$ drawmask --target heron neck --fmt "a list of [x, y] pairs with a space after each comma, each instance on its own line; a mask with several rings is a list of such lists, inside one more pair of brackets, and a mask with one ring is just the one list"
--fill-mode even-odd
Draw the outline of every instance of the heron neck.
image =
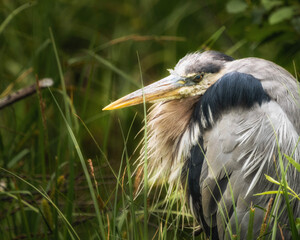
[[154, 104], [148, 115], [148, 138], [147, 142], [148, 164], [149, 181], [153, 183], [158, 181], [167, 180], [170, 184], [180, 178], [182, 168], [186, 157], [185, 155], [188, 154], [187, 145], [192, 145], [192, 136], [195, 130], [190, 128], [190, 124], [193, 112], [194, 106], [198, 101], [200, 97], [198, 96]]

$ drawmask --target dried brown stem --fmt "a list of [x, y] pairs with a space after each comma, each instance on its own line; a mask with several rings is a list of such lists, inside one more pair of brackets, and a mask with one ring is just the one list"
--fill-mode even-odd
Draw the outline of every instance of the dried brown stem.
[[[37, 89], [36, 88], [36, 84], [34, 84], [27, 87], [21, 89], [8, 95], [0, 100], [0, 109], [2, 109], [14, 103], [31, 95], [35, 93]], [[52, 86], [53, 84], [53, 80], [49, 78], [47, 78], [40, 80], [38, 83], [38, 87], [41, 89]]]

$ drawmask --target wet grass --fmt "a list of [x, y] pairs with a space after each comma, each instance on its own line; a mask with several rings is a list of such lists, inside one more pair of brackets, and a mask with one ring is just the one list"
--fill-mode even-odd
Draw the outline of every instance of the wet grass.
[[[111, 101], [166, 75], [166, 69], [171, 67], [188, 52], [211, 48], [232, 54], [236, 57], [255, 56], [276, 60], [276, 53], [266, 49], [249, 41], [244, 35], [233, 35], [234, 16], [226, 15], [222, 1], [208, 3], [196, 1], [169, 2], [148, 0], [140, 2], [132, 1], [62, 1], [21, 1], [4, 1], [0, 13], [0, 94], [1, 98], [46, 77], [54, 79], [54, 86], [0, 110], [0, 225], [1, 239], [204, 239], [201, 235], [196, 237], [192, 235], [196, 222], [185, 208], [184, 195], [177, 185], [168, 202], [163, 198], [168, 186], [162, 185], [148, 193], [147, 178], [144, 179], [145, 188], [139, 196], [135, 195], [136, 185], [139, 180], [132, 177], [135, 167], [134, 162], [138, 155], [135, 149], [142, 138], [147, 138], [147, 131], [135, 137], [143, 125], [142, 120], [146, 115], [146, 105], [108, 113], [100, 110]], [[284, 67], [294, 67], [292, 61]], [[281, 191], [289, 191], [285, 184]], [[147, 164], [142, 171], [147, 172]]]

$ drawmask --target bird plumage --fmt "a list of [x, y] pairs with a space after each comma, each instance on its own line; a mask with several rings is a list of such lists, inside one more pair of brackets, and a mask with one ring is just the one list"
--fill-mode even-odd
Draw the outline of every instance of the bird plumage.
[[[252, 205], [257, 205], [264, 209], [268, 204], [270, 196], [257, 196], [253, 194], [279, 189], [274, 184], [266, 180], [264, 173], [276, 179], [278, 173], [280, 178], [279, 152], [292, 157], [299, 163], [300, 151], [298, 144], [300, 129], [300, 98], [297, 81], [286, 70], [271, 62], [256, 58], [248, 58], [236, 60], [224, 54], [212, 51], [189, 54], [178, 62], [171, 74], [182, 77], [186, 84], [178, 92], [176, 99], [159, 97], [163, 100], [155, 104], [148, 116], [148, 135], [147, 146], [150, 182], [158, 182], [163, 176], [168, 179], [171, 188], [180, 177], [183, 182], [187, 181], [188, 201], [193, 213], [207, 235], [215, 239], [224, 239], [230, 234], [240, 234], [241, 240], [245, 238], [248, 230], [249, 210]], [[295, 192], [300, 193], [300, 174], [293, 167], [289, 167], [286, 174], [286, 178], [289, 185]], [[258, 237], [265, 212], [259, 209], [255, 213], [254, 236]], [[295, 217], [299, 217], [300, 213], [299, 201], [294, 199], [291, 201]], [[284, 210], [279, 219], [281, 226], [288, 223], [287, 214]], [[284, 207], [284, 200], [274, 206], [281, 211]], [[290, 231], [283, 227], [284, 234], [289, 237]], [[284, 167], [289, 162], [283, 157]]]

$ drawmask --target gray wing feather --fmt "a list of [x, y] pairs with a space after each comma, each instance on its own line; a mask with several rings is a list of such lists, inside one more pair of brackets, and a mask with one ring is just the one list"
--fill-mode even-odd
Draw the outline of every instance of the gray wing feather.
[[[299, 135], [289, 117], [275, 101], [271, 101], [260, 106], [256, 105], [251, 109], [236, 108], [224, 113], [222, 117], [211, 130], [207, 131], [204, 136], [204, 146], [206, 150], [206, 163], [203, 167], [200, 182], [204, 218], [209, 223], [214, 219], [213, 226], [218, 225], [219, 236], [221, 240], [225, 233], [225, 227], [224, 220], [229, 221], [231, 226], [226, 226], [227, 230], [231, 227], [233, 232], [236, 232], [235, 220], [237, 218], [240, 225], [241, 236], [247, 232], [248, 224], [249, 207], [251, 202], [264, 208], [267, 206], [269, 199], [265, 197], [252, 196], [253, 194], [263, 192], [272, 189], [278, 189], [265, 179], [264, 173], [276, 178], [276, 171], [280, 172], [278, 160], [278, 144], [282, 153], [290, 155], [294, 152], [293, 159], [299, 159], [300, 148], [296, 147]], [[295, 175], [295, 171], [289, 169], [287, 177], [288, 181], [294, 178], [293, 182], [288, 182], [289, 186], [297, 192], [300, 190], [299, 183], [299, 174]], [[258, 224], [256, 235], [258, 235], [264, 212], [257, 210], [254, 223]], [[236, 216], [233, 212], [233, 208], [232, 191], [236, 208]], [[283, 216], [282, 222], [287, 222], [286, 216]], [[274, 164], [274, 159], [276, 159], [277, 165]], [[288, 160], [285, 160], [285, 166]]]
[[272, 62], [263, 59], [257, 58], [246, 58], [226, 63], [226, 72], [236, 71], [253, 75], [256, 78], [260, 80], [264, 89], [273, 100], [278, 103], [285, 113], [293, 125], [296, 129], [297, 133], [300, 134], [300, 89], [299, 82], [287, 71], [281, 67]]

